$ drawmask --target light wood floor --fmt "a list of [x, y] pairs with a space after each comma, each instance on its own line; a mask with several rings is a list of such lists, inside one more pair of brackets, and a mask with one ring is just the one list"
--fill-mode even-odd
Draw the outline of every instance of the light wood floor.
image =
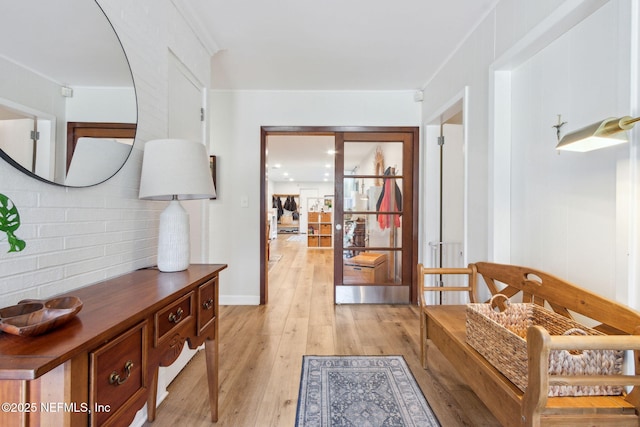
[[[420, 365], [419, 342], [419, 315], [416, 307], [392, 305], [333, 305], [332, 250], [307, 250], [304, 242], [289, 242], [281, 235], [271, 246], [272, 258], [281, 258], [269, 268], [269, 303], [265, 306], [220, 306], [219, 420], [216, 425], [234, 427], [294, 427], [302, 359], [302, 355], [368, 355], [399, 354], [403, 355], [427, 399], [443, 426], [496, 426], [500, 425], [470, 390], [461, 383], [446, 360], [438, 352], [430, 352], [430, 369], [425, 371]], [[204, 357], [200, 351], [169, 387], [169, 395], [158, 409], [156, 421], [144, 425], [157, 427], [181, 425], [192, 427], [210, 425]]]

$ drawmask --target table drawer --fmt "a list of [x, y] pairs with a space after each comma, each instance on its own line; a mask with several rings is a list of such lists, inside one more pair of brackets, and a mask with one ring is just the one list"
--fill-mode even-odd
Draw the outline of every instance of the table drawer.
[[[208, 328], [210, 324], [216, 320], [218, 303], [216, 302], [217, 277], [198, 287], [198, 322], [197, 320], [198, 328], [198, 335], [200, 335]], [[215, 339], [215, 335], [209, 338]]]
[[138, 398], [146, 392], [147, 384], [146, 374], [147, 322], [145, 321], [137, 325], [96, 350], [90, 353], [90, 398], [91, 422], [92, 426], [104, 425], [117, 418], [117, 414], [128, 409]]
[[166, 307], [156, 313], [154, 321], [155, 325], [154, 332], [154, 347], [157, 347], [160, 342], [166, 337], [170, 336], [174, 332], [193, 319], [194, 313], [194, 292], [190, 292], [167, 307]]

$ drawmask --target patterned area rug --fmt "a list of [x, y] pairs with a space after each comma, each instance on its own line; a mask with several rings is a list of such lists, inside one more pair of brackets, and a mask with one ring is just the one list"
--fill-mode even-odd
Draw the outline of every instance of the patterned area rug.
[[303, 356], [303, 363], [296, 421], [296, 427], [380, 427], [403, 426], [428, 427], [440, 425], [402, 356]]

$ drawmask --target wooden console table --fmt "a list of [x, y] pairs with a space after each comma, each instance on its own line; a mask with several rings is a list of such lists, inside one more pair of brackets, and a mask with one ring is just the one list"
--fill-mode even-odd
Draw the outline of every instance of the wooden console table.
[[147, 402], [148, 418], [152, 422], [155, 417], [158, 367], [170, 365], [177, 359], [186, 340], [191, 349], [205, 344], [209, 396], [212, 421], [217, 421], [218, 403], [218, 273], [228, 266], [223, 264], [192, 265], [183, 272], [163, 273], [153, 269], [143, 269], [66, 293], [80, 298], [85, 305], [74, 319], [46, 334], [34, 337], [22, 337], [0, 333], [0, 426], [58, 425], [72, 426], [129, 425], [137, 412]]

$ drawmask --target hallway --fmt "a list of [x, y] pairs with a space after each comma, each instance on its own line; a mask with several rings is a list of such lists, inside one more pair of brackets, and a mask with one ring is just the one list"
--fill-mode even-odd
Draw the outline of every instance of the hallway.
[[[495, 426], [499, 425], [472, 393], [458, 381], [447, 362], [436, 352], [432, 352], [433, 372], [423, 370], [420, 365], [418, 308], [413, 306], [367, 305], [333, 305], [332, 250], [307, 250], [304, 241], [289, 241], [281, 237], [271, 242], [272, 258], [280, 258], [269, 269], [269, 304], [265, 306], [220, 306], [220, 369], [219, 426], [239, 427], [294, 426], [302, 355], [344, 354], [357, 355], [402, 354], [443, 426]], [[200, 351], [169, 387], [169, 395], [158, 409], [156, 422], [144, 425], [158, 427], [178, 425], [193, 426], [210, 426], [204, 356]]]

